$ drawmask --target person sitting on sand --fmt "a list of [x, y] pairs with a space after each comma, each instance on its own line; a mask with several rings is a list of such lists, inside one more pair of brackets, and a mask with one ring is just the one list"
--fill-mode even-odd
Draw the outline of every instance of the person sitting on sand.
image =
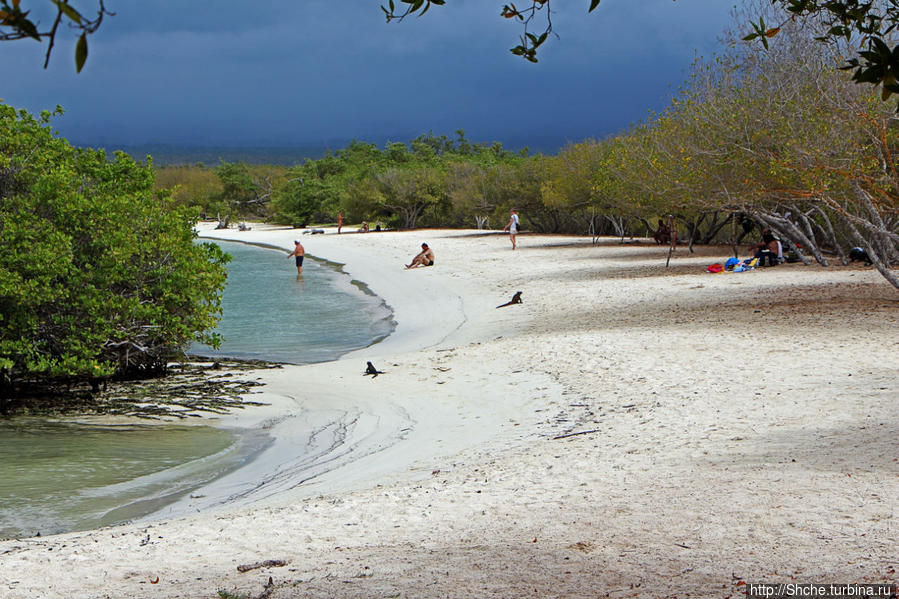
[[414, 257], [411, 263], [405, 266], [406, 269], [415, 268], [422, 266], [433, 266], [434, 262], [434, 252], [429, 247], [427, 243], [421, 243], [422, 251]]
[[774, 266], [779, 263], [779, 259], [782, 251], [780, 242], [775, 238], [770, 229], [764, 229], [762, 237], [762, 241], [752, 246], [750, 250], [759, 261], [757, 266], [765, 266], [765, 261], [767, 257], [769, 266]]
[[295, 246], [293, 251], [288, 254], [288, 258], [292, 256], [296, 258], [295, 262], [296, 264], [298, 275], [302, 275], [302, 271], [305, 251], [303, 246], [299, 240], [294, 240]]

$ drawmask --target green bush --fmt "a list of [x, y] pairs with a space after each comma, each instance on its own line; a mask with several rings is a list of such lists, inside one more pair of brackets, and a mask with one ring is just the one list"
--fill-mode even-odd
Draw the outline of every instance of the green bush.
[[152, 166], [141, 166], [121, 152], [110, 161], [104, 152], [72, 148], [65, 140], [55, 137], [49, 126], [50, 113], [45, 112], [38, 118], [0, 103], [0, 370], [5, 385], [21, 380], [76, 379], [158, 373], [194, 339], [215, 345], [218, 341], [211, 332], [221, 314], [220, 300], [225, 281], [227, 256], [212, 244], [194, 244], [193, 217], [189, 208], [176, 208], [168, 195], [155, 192]]

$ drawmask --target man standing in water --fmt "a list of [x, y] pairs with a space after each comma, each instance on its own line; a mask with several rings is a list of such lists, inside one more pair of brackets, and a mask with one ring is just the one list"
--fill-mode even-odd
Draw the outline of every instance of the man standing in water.
[[508, 224], [504, 227], [503, 231], [509, 231], [513, 251], [516, 249], [516, 236], [520, 226], [519, 216], [517, 214], [516, 210], [512, 209], [510, 211], [510, 219]]
[[294, 240], [295, 246], [293, 251], [288, 254], [288, 258], [294, 255], [298, 274], [298, 276], [302, 274], [303, 263], [305, 251], [303, 246], [299, 240]]

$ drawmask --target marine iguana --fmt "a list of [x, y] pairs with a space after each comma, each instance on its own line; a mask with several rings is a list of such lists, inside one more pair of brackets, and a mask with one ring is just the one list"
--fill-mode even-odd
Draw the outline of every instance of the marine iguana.
[[500, 308], [515, 304], [519, 304], [523, 303], [521, 297], [522, 292], [519, 291], [515, 293], [510, 301], [504, 304], [498, 306], [495, 308]]
[[376, 369], [372, 363], [372, 362], [368, 361], [366, 371], [362, 374], [365, 376], [372, 375], [372, 378], [376, 378], [379, 374], [383, 374], [383, 372]]

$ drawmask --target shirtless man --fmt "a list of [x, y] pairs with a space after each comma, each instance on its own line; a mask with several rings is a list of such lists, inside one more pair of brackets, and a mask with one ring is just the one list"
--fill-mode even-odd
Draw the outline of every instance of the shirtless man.
[[293, 251], [287, 255], [288, 258], [294, 255], [297, 269], [298, 275], [302, 275], [302, 266], [303, 264], [305, 251], [303, 246], [299, 240], [294, 240], [295, 246]]
[[750, 250], [755, 257], [759, 259], [758, 266], [764, 266], [767, 257], [769, 266], [775, 266], [778, 262], [780, 251], [780, 244], [769, 229], [764, 229], [761, 242], [751, 246]]
[[429, 247], [427, 243], [421, 243], [422, 251], [414, 257], [411, 263], [405, 266], [406, 269], [414, 268], [422, 266], [432, 266], [434, 263], [434, 252]]
[[517, 249], [516, 248], [516, 236], [519, 229], [520, 225], [519, 217], [513, 208], [510, 212], [510, 219], [508, 223], [504, 228], [503, 231], [509, 231], [513, 250]]

